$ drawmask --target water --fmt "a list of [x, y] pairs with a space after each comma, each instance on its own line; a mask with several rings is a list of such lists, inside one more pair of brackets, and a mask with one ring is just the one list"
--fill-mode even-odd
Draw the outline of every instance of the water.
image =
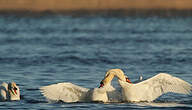
[[[192, 109], [192, 96], [169, 94], [161, 97], [152, 103], [140, 102], [142, 103], [69, 103], [49, 103], [41, 94], [38, 87], [61, 82], [70, 82], [88, 88], [98, 87], [100, 82], [104, 76], [105, 72], [109, 69], [115, 68], [119, 68], [123, 69], [132, 81], [138, 80], [140, 73], [146, 79], [160, 72], [165, 72], [183, 79], [188, 82], [192, 83], [191, 63], [192, 59], [192, 24], [190, 16], [186, 17], [126, 17], [104, 16], [87, 16], [77, 17], [57, 15], [35, 16], [30, 16], [0, 15], [0, 82], [6, 81], [5, 82], [15, 81], [20, 86], [21, 92], [21, 101], [0, 102], [0, 109], [77, 109], [103, 109], [107, 110], [112, 109], [163, 109]], [[116, 87], [117, 85], [114, 79], [113, 83]]]

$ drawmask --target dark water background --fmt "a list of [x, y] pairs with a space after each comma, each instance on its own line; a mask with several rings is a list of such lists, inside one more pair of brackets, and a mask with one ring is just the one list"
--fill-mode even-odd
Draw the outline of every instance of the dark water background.
[[[20, 101], [0, 102], [0, 109], [49, 109], [53, 110], [62, 109], [102, 109], [106, 110], [115, 109], [163, 109], [192, 109], [192, 95], [187, 96], [171, 94], [166, 95], [159, 98], [153, 103], [91, 103], [50, 103], [40, 94], [39, 87], [60, 82], [70, 82], [88, 88], [94, 88], [99, 86], [99, 82], [103, 78], [105, 73], [108, 69], [117, 68], [122, 68], [132, 81], [136, 81], [141, 73], [145, 79], [153, 76], [160, 72], [166, 72], [192, 83], [192, 20], [190, 16], [184, 17], [126, 17], [104, 16], [87, 16], [77, 17], [57, 15], [35, 16], [30, 16], [0, 15], [0, 82], [6, 81], [5, 82], [15, 81], [20, 87], [22, 96]], [[116, 85], [115, 80], [113, 85]]]

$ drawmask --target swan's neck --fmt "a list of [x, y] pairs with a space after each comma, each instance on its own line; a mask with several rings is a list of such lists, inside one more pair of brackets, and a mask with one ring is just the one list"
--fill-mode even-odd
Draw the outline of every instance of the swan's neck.
[[115, 72], [114, 75], [115, 76], [120, 80], [122, 81], [126, 81], [125, 75], [124, 74], [121, 70], [120, 72]]
[[103, 81], [105, 84], [110, 83], [111, 83], [112, 80], [115, 76], [119, 79], [117, 80], [126, 81], [125, 75], [124, 74], [122, 70], [118, 69], [113, 69], [109, 70], [106, 74], [106, 76]]
[[103, 82], [106, 84], [110, 84], [112, 80], [114, 77], [114, 75], [113, 74], [109, 74], [104, 78]]

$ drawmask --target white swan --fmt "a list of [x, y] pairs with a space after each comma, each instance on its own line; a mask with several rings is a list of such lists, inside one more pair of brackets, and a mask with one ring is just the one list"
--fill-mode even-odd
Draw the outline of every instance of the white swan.
[[15, 82], [8, 83], [8, 84], [4, 82], [3, 82], [0, 87], [0, 99], [1, 101], [10, 100], [20, 100], [20, 92], [19, 88], [16, 84]]
[[51, 84], [53, 85], [44, 86], [40, 88], [41, 93], [50, 101], [55, 101], [72, 102], [80, 102], [91, 101], [95, 101], [108, 102], [107, 90], [108, 91], [112, 91], [115, 89], [112, 86], [108, 85], [108, 84], [103, 87], [99, 88], [95, 88], [91, 89], [81, 87], [74, 84], [67, 82], [63, 82], [65, 83]]
[[112, 69], [107, 72], [105, 77], [102, 81], [103, 85], [104, 85], [110, 82], [113, 78], [115, 76], [119, 79], [119, 83], [122, 88], [122, 92], [123, 100], [128, 101], [132, 101], [136, 102], [143, 101], [152, 101], [159, 97], [160, 96], [165, 93], [171, 92], [183, 94], [190, 94], [192, 91], [192, 85], [187, 82], [186, 82], [183, 80], [165, 73], [160, 73], [157, 75], [153, 77], [143, 81], [136, 84], [128, 83], [126, 82], [126, 78], [123, 71], [120, 69]]

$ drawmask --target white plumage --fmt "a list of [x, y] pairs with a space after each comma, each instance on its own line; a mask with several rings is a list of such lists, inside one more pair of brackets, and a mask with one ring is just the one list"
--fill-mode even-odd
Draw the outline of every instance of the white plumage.
[[[166, 93], [170, 92], [184, 94], [190, 94], [192, 91], [192, 85], [185, 81], [176, 77], [170, 75], [166, 73], [160, 73], [157, 75], [153, 77], [143, 81], [136, 84], [134, 84], [126, 82], [124, 74], [122, 70], [118, 69], [112, 69], [108, 71], [106, 76], [103, 81], [104, 83], [107, 79], [107, 82], [111, 82], [114, 76], [118, 77], [120, 86], [122, 87], [122, 92], [123, 100], [128, 101], [132, 101], [136, 102], [143, 101], [152, 101], [154, 100], [163, 94]], [[110, 77], [112, 78], [109, 78]]]
[[4, 82], [0, 85], [0, 99], [1, 101], [10, 100], [20, 100], [20, 92], [19, 88], [16, 84], [15, 82], [12, 82], [8, 84]]
[[107, 102], [108, 100], [107, 91], [113, 91], [114, 89], [113, 87], [109, 86], [105, 85], [107, 86], [101, 88], [97, 88], [89, 89], [78, 86], [68, 82], [66, 82], [62, 83], [54, 84], [42, 87], [40, 89], [43, 95], [50, 101], [55, 101], [72, 102], [77, 102], [94, 101], [98, 101]]
[[[108, 71], [107, 71], [105, 76], [103, 80], [101, 82], [100, 88], [96, 88], [90, 89], [81, 87], [67, 82], [55, 84], [50, 85], [42, 87], [40, 89], [42, 93], [48, 100], [53, 101], [60, 101], [60, 100], [64, 102], [77, 102], [94, 101], [111, 102], [124, 100], [125, 101], [137, 102], [142, 101], [152, 101], [159, 97], [160, 96], [165, 93], [171, 92], [185, 94], [190, 94], [192, 90], [192, 85], [188, 83], [183, 80], [165, 73], [161, 73], [153, 77], [143, 81], [136, 84], [128, 83], [125, 76], [123, 71], [119, 69], [112, 69]], [[111, 82], [114, 77], [117, 77], [122, 90], [122, 93], [120, 93], [111, 86]]]
[[75, 85], [71, 83], [57, 83], [59, 84], [54, 84], [47, 86], [41, 87], [41, 89], [40, 87], [41, 91], [46, 98], [53, 101], [57, 101], [61, 100], [65, 102], [75, 102], [83, 100], [81, 98], [85, 97], [85, 96], [89, 89], [80, 87], [80, 86]]

